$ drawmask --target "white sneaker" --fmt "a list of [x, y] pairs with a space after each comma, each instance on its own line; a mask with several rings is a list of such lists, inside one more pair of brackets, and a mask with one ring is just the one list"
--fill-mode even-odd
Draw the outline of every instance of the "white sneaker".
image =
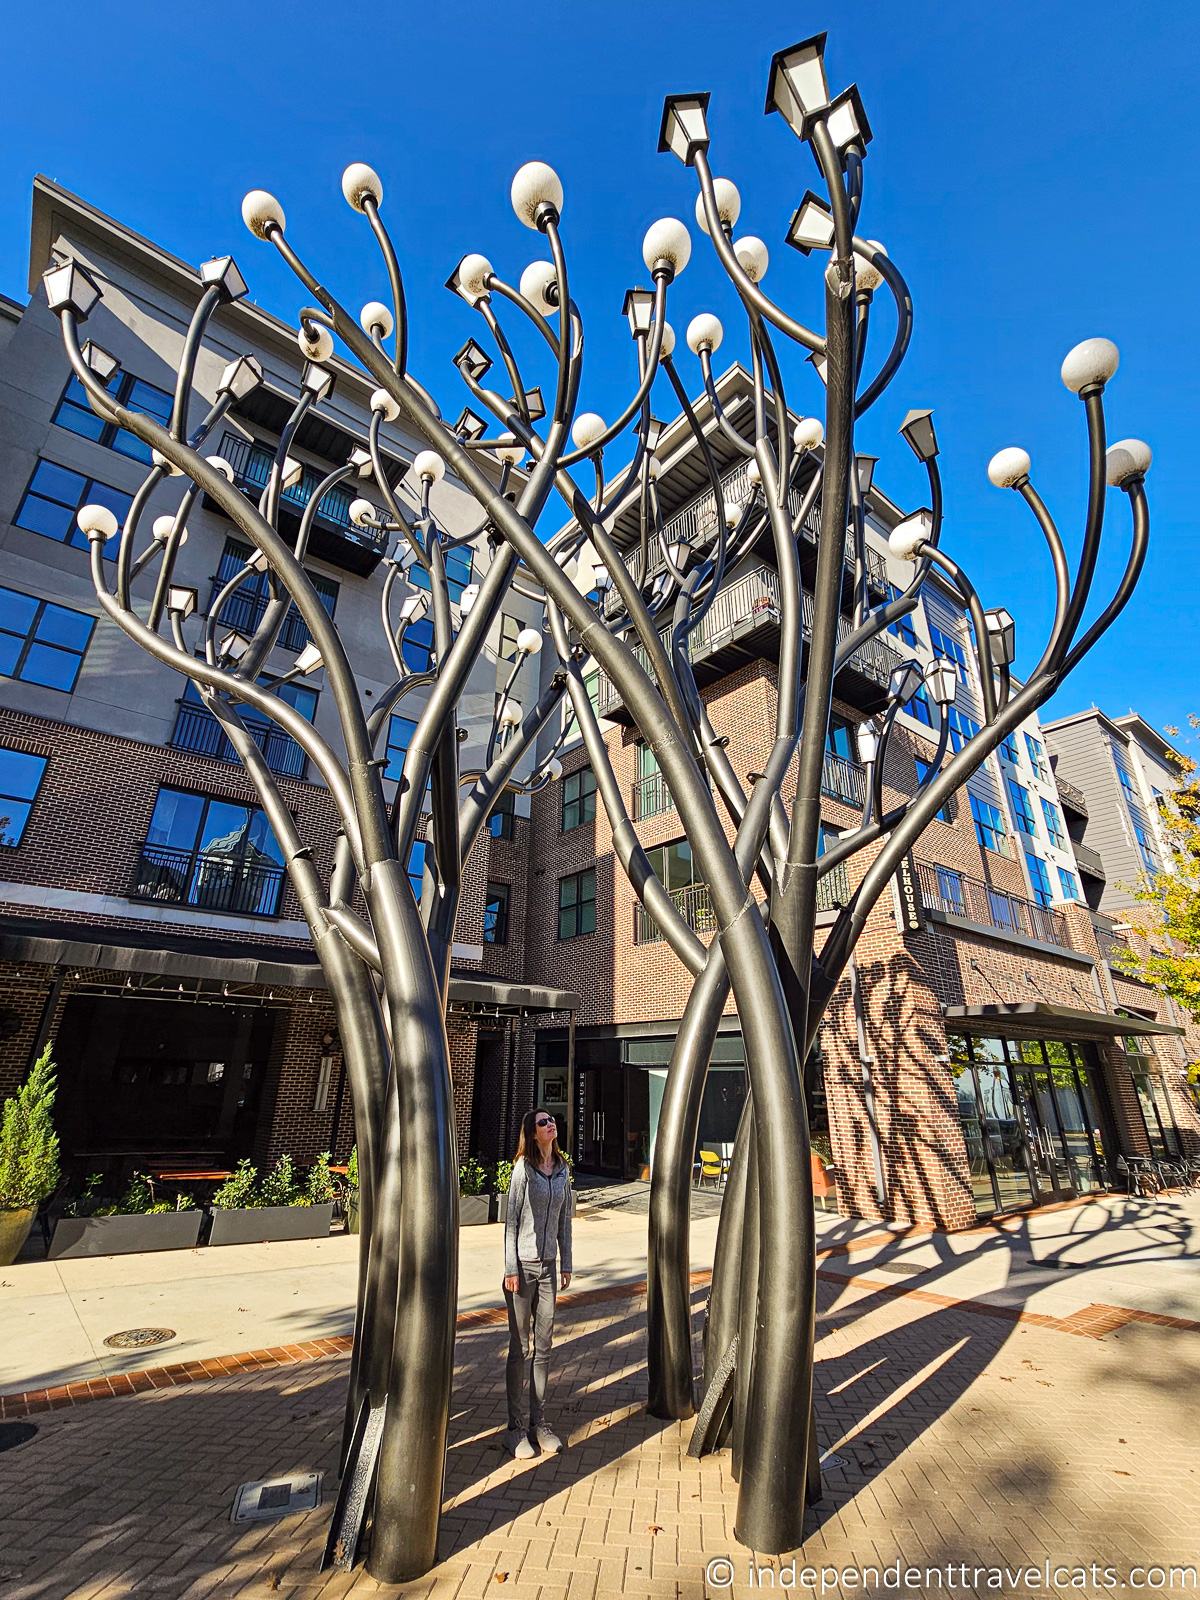
[[517, 1460], [528, 1460], [534, 1458], [537, 1453], [527, 1433], [519, 1429], [510, 1429], [505, 1432], [502, 1442], [504, 1449]]
[[555, 1455], [562, 1452], [563, 1444], [561, 1440], [548, 1426], [540, 1425], [534, 1430], [538, 1446], [543, 1454]]

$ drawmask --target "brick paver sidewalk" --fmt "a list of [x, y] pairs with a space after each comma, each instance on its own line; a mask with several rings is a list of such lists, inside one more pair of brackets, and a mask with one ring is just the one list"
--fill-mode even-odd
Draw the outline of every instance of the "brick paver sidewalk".
[[[701, 1598], [731, 1591], [705, 1579], [705, 1563], [729, 1555], [739, 1598], [771, 1585], [772, 1573], [751, 1584], [746, 1553], [731, 1538], [736, 1494], [725, 1453], [696, 1463], [686, 1456], [687, 1426], [659, 1423], [644, 1414], [643, 1299], [563, 1306], [555, 1373], [554, 1418], [571, 1445], [563, 1457], [516, 1465], [501, 1454], [504, 1331], [485, 1325], [460, 1334], [440, 1567], [401, 1591], [382, 1590], [363, 1573], [317, 1574], [331, 1502], [347, 1362], [341, 1355], [37, 1414], [38, 1436], [0, 1455], [0, 1593], [8, 1600], [100, 1600], [100, 1596], [324, 1596], [388, 1594], [586, 1600], [608, 1595]], [[1113, 1565], [1122, 1581], [1133, 1565], [1198, 1563], [1200, 1504], [1195, 1421], [1200, 1412], [1200, 1345], [1194, 1332], [1137, 1322], [1088, 1334], [936, 1304], [931, 1297], [822, 1280], [820, 1344], [821, 1442], [841, 1459], [826, 1470], [827, 1497], [797, 1566], [1059, 1565]], [[229, 1511], [239, 1483], [313, 1469], [326, 1472], [326, 1501], [318, 1512], [258, 1526], [232, 1525]], [[943, 1593], [1022, 1594], [1022, 1585], [956, 1578], [941, 1585]], [[841, 1593], [897, 1593], [871, 1576]]]

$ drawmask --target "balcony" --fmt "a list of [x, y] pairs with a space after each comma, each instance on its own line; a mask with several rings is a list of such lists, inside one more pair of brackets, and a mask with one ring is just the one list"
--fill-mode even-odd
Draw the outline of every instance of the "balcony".
[[674, 803], [661, 772], [654, 772], [635, 782], [632, 795], [632, 820], [637, 821], [674, 810]]
[[1087, 802], [1082, 790], [1055, 772], [1054, 781], [1064, 808], [1074, 812], [1078, 815], [1087, 818], [1089, 814]]
[[266, 917], [277, 916], [283, 887], [284, 868], [266, 858], [257, 860], [204, 851], [197, 852], [146, 842], [142, 847], [131, 895], [136, 899], [195, 907], [202, 910]]
[[1101, 881], [1106, 881], [1106, 872], [1100, 853], [1085, 844], [1072, 842], [1072, 850], [1081, 873]]
[[1128, 938], [1114, 930], [1111, 925], [1093, 919], [1093, 927], [1101, 955], [1109, 965], [1119, 964], [1121, 956], [1127, 956], [1132, 950]]
[[[761, 565], [722, 589], [689, 640], [689, 654], [698, 684], [703, 687], [755, 659], [777, 659], [780, 621], [778, 576], [772, 568]], [[874, 639], [855, 653], [836, 678], [836, 694], [869, 713], [886, 703], [889, 677], [903, 657], [881, 638]], [[596, 711], [600, 716], [617, 721], [631, 721], [618, 693], [603, 671], [598, 676]], [[805, 593], [802, 598], [802, 621], [805, 638], [810, 637], [813, 611], [812, 595]], [[839, 636], [844, 638], [851, 628], [847, 618], [839, 618]], [[635, 654], [645, 667], [645, 652], [635, 645]]]
[[[323, 497], [312, 524], [307, 553], [316, 559], [362, 575], [371, 573], [387, 550], [387, 536], [379, 531], [356, 527], [349, 518], [350, 503], [359, 496], [357, 489], [339, 483]], [[218, 453], [231, 465], [238, 486], [256, 505], [269, 480], [275, 453], [272, 447], [227, 431], [222, 436]], [[326, 473], [306, 465], [298, 482], [280, 492], [280, 515], [285, 521], [290, 518], [298, 528], [298, 521]]]
[[1070, 948], [1066, 919], [1061, 911], [1003, 891], [983, 881], [968, 877], [954, 869], [918, 860], [916, 865], [923, 906], [927, 909], [1007, 933], [1016, 933], [1040, 942]]
[[859, 764], [833, 752], [825, 752], [822, 773], [822, 793], [828, 797], [860, 809], [865, 804], [865, 770]]
[[[707, 884], [692, 884], [668, 891], [670, 898], [688, 927], [699, 935], [712, 935], [718, 930]], [[849, 881], [845, 863], [840, 863], [818, 881], [817, 911], [834, 911], [849, 900]], [[635, 906], [634, 929], [634, 944], [639, 945], [665, 942], [653, 920], [640, 903]]]
[[[678, 541], [703, 544], [712, 537], [717, 525], [715, 498], [709, 490], [664, 522], [662, 543], [669, 545]], [[749, 500], [752, 491], [747, 475], [747, 462], [742, 462], [720, 477], [723, 500], [741, 507]], [[881, 597], [889, 591], [886, 560], [882, 553], [868, 547], [866, 555], [868, 585]], [[802, 548], [807, 545], [810, 559], [819, 538], [819, 507], [815, 507], [801, 526]], [[650, 581], [663, 567], [662, 545], [655, 540], [649, 547], [647, 572], [644, 581]], [[612, 616], [621, 608], [620, 596], [612, 589], [606, 600], [606, 614]], [[789, 498], [789, 511], [793, 520], [800, 510], [801, 493], [793, 490]], [[847, 549], [844, 556], [845, 578], [852, 579], [854, 564], [853, 550]]]
[[[269, 598], [266, 592], [256, 593], [246, 589], [241, 589], [226, 597], [221, 610], [221, 629], [231, 629], [247, 637], [253, 635], [263, 618]], [[299, 654], [309, 642], [310, 634], [295, 606], [290, 606], [279, 632], [276, 647], [291, 654]], [[217, 576], [212, 583], [207, 608], [209, 612], [225, 585], [221, 578]]]
[[[170, 741], [173, 748], [238, 765], [240, 760], [216, 718], [204, 707], [183, 700], [179, 702], [177, 717]], [[248, 731], [263, 755], [269, 768], [278, 775], [303, 780], [307, 770], [307, 759], [299, 745], [288, 735], [270, 723], [243, 708], [242, 715]]]

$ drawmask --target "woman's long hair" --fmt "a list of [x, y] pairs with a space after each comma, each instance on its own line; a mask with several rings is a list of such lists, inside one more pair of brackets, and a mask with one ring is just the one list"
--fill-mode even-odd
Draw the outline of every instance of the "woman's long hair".
[[[532, 1164], [537, 1164], [539, 1157], [539, 1148], [537, 1136], [536, 1120], [539, 1115], [553, 1115], [543, 1107], [535, 1107], [526, 1113], [523, 1119], [517, 1148], [513, 1159], [514, 1163], [523, 1159]], [[552, 1146], [552, 1153], [555, 1166], [566, 1164], [564, 1155], [560, 1148], [557, 1138], [557, 1119], [555, 1119], [555, 1135]]]

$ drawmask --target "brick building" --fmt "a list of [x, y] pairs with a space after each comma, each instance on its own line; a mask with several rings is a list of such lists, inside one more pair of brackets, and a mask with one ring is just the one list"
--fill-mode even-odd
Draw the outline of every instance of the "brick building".
[[[34, 191], [30, 305], [0, 310], [0, 957], [0, 1093], [12, 1089], [46, 1037], [55, 1040], [64, 1149], [78, 1171], [192, 1153], [216, 1160], [347, 1151], [354, 1135], [331, 1011], [270, 831], [217, 726], [184, 686], [99, 616], [73, 512], [98, 498], [123, 513], [145, 470], [138, 442], [104, 428], [81, 403], [37, 280], [54, 253], [78, 255], [105, 284], [88, 332], [121, 360], [114, 383], [128, 404], [161, 408], [199, 281], [193, 269], [41, 178]], [[877, 907], [823, 1031], [817, 1139], [836, 1169], [840, 1205], [855, 1212], [959, 1226], [984, 1213], [1118, 1182], [1117, 1154], [1200, 1147], [1200, 1118], [1180, 1072], [1200, 1044], [1153, 994], [1112, 970], [1113, 925], [1096, 896], [1104, 867], [1081, 841], [1089, 800], [1053, 770], [1043, 731], [1033, 717], [929, 826], [892, 897]], [[517, 1117], [535, 1098], [558, 1112], [580, 1171], [617, 1178], [648, 1172], [666, 1068], [690, 982], [616, 867], [610, 828], [581, 742], [567, 737], [562, 777], [499, 813], [469, 861], [455, 944], [449, 1020], [460, 1151], [492, 1160], [509, 1151]], [[764, 766], [773, 718], [779, 617], [777, 579], [765, 539], [730, 573], [692, 648], [709, 717], [741, 778]], [[824, 824], [829, 836], [854, 825], [864, 794], [856, 731], [882, 705], [896, 664], [946, 656], [959, 671], [950, 744], [969, 739], [981, 706], [966, 620], [948, 590], [933, 583], [917, 611], [854, 657], [840, 674], [825, 769]], [[197, 381], [208, 402], [226, 360], [250, 350], [267, 377], [231, 414], [217, 446], [249, 494], [260, 488], [300, 374], [294, 332], [244, 300], [217, 313]], [[596, 672], [588, 680], [618, 781], [640, 837], [685, 917], [703, 938], [713, 922], [668, 792], [610, 683]], [[308, 565], [346, 640], [365, 695], [381, 693], [391, 675], [378, 618], [381, 545], [348, 518], [349, 495], [316, 518]], [[370, 385], [336, 361], [337, 388], [306, 420], [292, 448], [306, 472], [291, 493], [297, 515], [318, 478], [365, 437]], [[677, 420], [659, 441], [659, 490], [671, 533], [687, 536], [714, 514], [688, 426]], [[321, 867], [329, 865], [336, 825], [331, 806], [296, 745], [263, 723], [262, 745]], [[192, 514], [178, 581], [196, 586], [205, 612], [239, 560], [236, 530], [204, 500]], [[701, 1144], [729, 1145], [746, 1092], [740, 1028], [731, 1008], [722, 1025], [703, 1106]], [[515, 595], [471, 681], [461, 717], [470, 742], [486, 740], [518, 627], [541, 619]], [[920, 691], [899, 715], [887, 762], [885, 803], [911, 792], [934, 753], [937, 713]], [[899, 511], [877, 487], [869, 494], [868, 596], [876, 602], [905, 579], [885, 544]], [[726, 499], [750, 501], [753, 487], [702, 404]], [[477, 508], [449, 477], [435, 488], [435, 510], [452, 533], [476, 526]], [[338, 731], [318, 673], [293, 690], [296, 706], [336, 743]], [[866, 867], [869, 851], [825, 879], [826, 925]], [[746, 407], [748, 379], [734, 367], [718, 383], [727, 413]], [[481, 540], [454, 570], [455, 598], [490, 558]], [[397, 764], [411, 728], [412, 704], [389, 725], [388, 757]], [[285, 669], [307, 638], [291, 617], [272, 668]], [[399, 473], [419, 446], [391, 427], [385, 446]], [[249, 629], [265, 601], [253, 580], [237, 591]], [[812, 580], [816, 523], [799, 538], [802, 570]], [[155, 491], [166, 511], [178, 502], [169, 482]]]

